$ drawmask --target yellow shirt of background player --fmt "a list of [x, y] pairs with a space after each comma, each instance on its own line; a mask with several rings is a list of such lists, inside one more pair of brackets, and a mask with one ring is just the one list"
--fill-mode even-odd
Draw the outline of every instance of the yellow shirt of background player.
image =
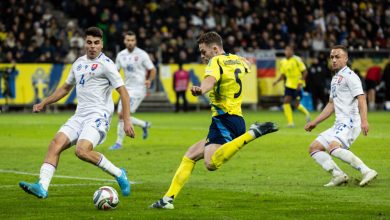
[[227, 113], [231, 115], [237, 115], [242, 116], [241, 103], [242, 105], [242, 77], [250, 71], [249, 64], [242, 57], [232, 54], [224, 54], [213, 57], [209, 62], [205, 70], [205, 77], [210, 76], [215, 76], [216, 82], [212, 90], [210, 91], [209, 96], [211, 105], [212, 115], [213, 116], [221, 115]]
[[293, 55], [290, 59], [286, 59], [286, 58], [281, 61], [280, 68], [280, 72], [286, 76], [286, 79], [285, 86], [292, 89], [297, 89], [299, 83], [303, 84], [304, 86], [304, 82], [302, 79], [302, 72], [306, 70], [305, 64], [302, 61], [300, 57]]

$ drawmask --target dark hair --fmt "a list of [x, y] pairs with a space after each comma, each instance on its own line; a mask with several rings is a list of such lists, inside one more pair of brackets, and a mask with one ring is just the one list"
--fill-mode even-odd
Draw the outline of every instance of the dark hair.
[[335, 49], [339, 49], [343, 50], [346, 54], [348, 57], [348, 51], [346, 47], [347, 46], [341, 45], [336, 45], [331, 48], [332, 50]]
[[207, 45], [215, 44], [220, 47], [223, 47], [223, 44], [221, 36], [218, 33], [214, 32], [208, 32], [200, 35], [197, 41], [198, 44], [202, 44], [203, 43]]
[[125, 32], [124, 36], [128, 35], [131, 36], [136, 36], [135, 32], [131, 31], [126, 31], [128, 32]]
[[96, 37], [103, 38], [103, 32], [100, 28], [96, 27], [90, 27], [86, 29], [85, 33], [85, 37], [90, 36]]

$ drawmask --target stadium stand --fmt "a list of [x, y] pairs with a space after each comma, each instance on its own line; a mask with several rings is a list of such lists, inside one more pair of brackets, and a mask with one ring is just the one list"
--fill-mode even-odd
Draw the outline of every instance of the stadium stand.
[[349, 1], [308, 1], [304, 0], [290, 1], [273, 0], [247, 1], [206, 0], [188, 1], [151, 0], [141, 1], [67, 0], [59, 1], [27, 0], [6, 0], [0, 2], [0, 62], [29, 62], [70, 63], [82, 53], [83, 41], [79, 31], [91, 26], [97, 26], [105, 30], [105, 53], [113, 58], [122, 46], [122, 32], [133, 29], [138, 35], [138, 44], [148, 52], [156, 63], [175, 63], [179, 61], [192, 62], [198, 61], [194, 40], [201, 31], [216, 30], [226, 39], [225, 47], [228, 52], [247, 51], [259, 49], [282, 49], [287, 44], [293, 44], [299, 50], [322, 50], [336, 44], [346, 44], [352, 49], [373, 49], [390, 48], [390, 1], [373, 0]]

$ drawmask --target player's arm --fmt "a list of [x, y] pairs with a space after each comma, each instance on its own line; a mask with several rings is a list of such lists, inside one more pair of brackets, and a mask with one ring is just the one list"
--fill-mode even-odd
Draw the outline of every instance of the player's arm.
[[119, 94], [120, 94], [120, 98], [122, 103], [122, 112], [124, 116], [123, 118], [124, 124], [124, 130], [127, 136], [129, 136], [133, 138], [135, 137], [135, 134], [133, 126], [130, 120], [130, 98], [125, 86], [121, 86], [117, 88], [116, 89]]
[[306, 124], [304, 128], [305, 130], [310, 132], [312, 130], [320, 123], [328, 118], [333, 114], [334, 110], [334, 104], [333, 99], [330, 99], [328, 103], [320, 114], [312, 121]]
[[74, 86], [67, 83], [65, 83], [52, 94], [41, 102], [37, 104], [33, 105], [33, 112], [39, 113], [44, 107], [48, 105], [56, 102], [64, 97], [72, 90], [73, 87]]
[[275, 81], [273, 82], [273, 86], [274, 86], [279, 83], [279, 82], [283, 80], [284, 82], [286, 79], [286, 78], [285, 74], [281, 74], [279, 78]]
[[156, 74], [156, 68], [151, 68], [153, 69], [149, 69], [147, 73], [147, 79], [145, 80], [145, 84], [147, 88], [150, 88], [152, 82], [155, 78]]
[[216, 82], [216, 78], [210, 75], [209, 76], [205, 76], [207, 77], [202, 81], [200, 86], [193, 86], [191, 89], [192, 95], [195, 96], [203, 95], [204, 94], [211, 90]]
[[361, 121], [361, 128], [364, 136], [365, 134], [365, 137], [368, 133], [369, 129], [369, 127], [367, 115], [367, 107], [366, 98], [364, 94], [362, 94], [357, 96], [358, 101], [358, 105]]
[[308, 72], [305, 68], [305, 70], [301, 72], [302, 76], [299, 81], [298, 84], [298, 90], [300, 90], [303, 86], [304, 88], [306, 78], [308, 73]]

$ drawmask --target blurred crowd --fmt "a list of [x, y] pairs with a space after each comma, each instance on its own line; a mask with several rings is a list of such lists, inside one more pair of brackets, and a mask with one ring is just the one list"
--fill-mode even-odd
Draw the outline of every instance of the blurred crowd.
[[[138, 45], [149, 53], [154, 61], [163, 63], [194, 62], [198, 61], [196, 38], [202, 31], [216, 30], [225, 40], [224, 45], [227, 52], [250, 51], [264, 49], [283, 49], [287, 44], [294, 45], [297, 50], [319, 51], [337, 44], [345, 44], [351, 49], [375, 49], [390, 48], [390, 0], [360, 0], [356, 1], [324, 0], [191, 0], [144, 0], [135, 0], [131, 1], [119, 0], [112, 1], [104, 0], [52, 0], [48, 1], [38, 0], [1, 0], [0, 5], [0, 62], [41, 62], [72, 63], [83, 51], [83, 30], [90, 26], [97, 26], [104, 30], [105, 53], [112, 58], [123, 46], [122, 33], [128, 30], [134, 30], [138, 36]], [[59, 20], [54, 10], [65, 12], [65, 19]]]

